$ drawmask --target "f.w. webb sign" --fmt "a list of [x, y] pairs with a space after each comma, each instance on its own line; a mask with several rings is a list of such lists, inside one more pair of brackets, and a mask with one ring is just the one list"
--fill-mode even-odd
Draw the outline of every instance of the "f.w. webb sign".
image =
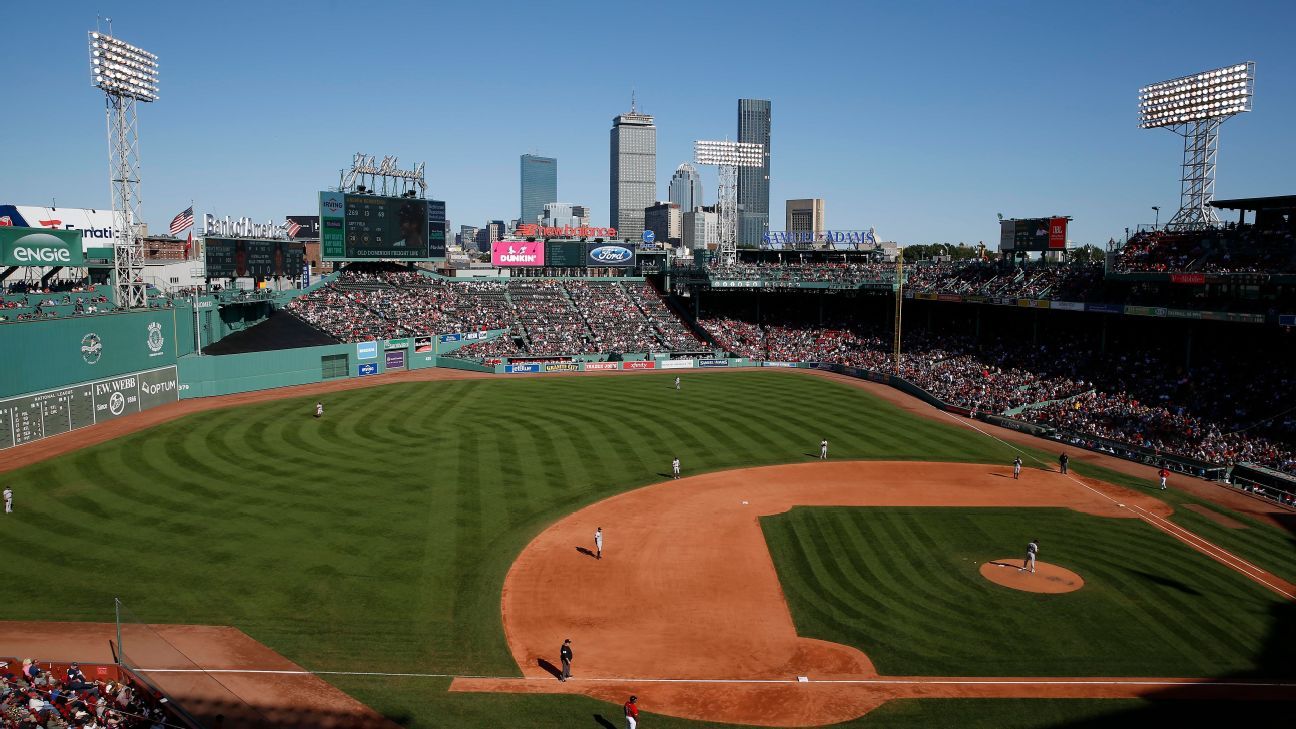
[[288, 238], [286, 222], [282, 223], [276, 223], [271, 220], [264, 223], [253, 222], [250, 217], [242, 217], [236, 220], [226, 216], [223, 220], [210, 214], [204, 214], [204, 235], [218, 237], [271, 239]]

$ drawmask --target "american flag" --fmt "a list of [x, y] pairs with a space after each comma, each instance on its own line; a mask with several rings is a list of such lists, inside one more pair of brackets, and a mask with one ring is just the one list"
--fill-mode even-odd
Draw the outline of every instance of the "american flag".
[[194, 213], [192, 205], [174, 217], [170, 225], [170, 234], [175, 235], [184, 230], [193, 226], [194, 222]]
[[289, 238], [296, 238], [302, 226], [290, 218], [287, 218], [287, 233]]

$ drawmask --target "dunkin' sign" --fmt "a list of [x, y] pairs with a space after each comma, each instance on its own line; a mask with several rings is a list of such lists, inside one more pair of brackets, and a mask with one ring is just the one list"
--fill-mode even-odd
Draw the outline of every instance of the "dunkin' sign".
[[544, 243], [539, 241], [499, 241], [492, 244], [491, 259], [494, 266], [505, 267], [528, 266], [544, 266]]

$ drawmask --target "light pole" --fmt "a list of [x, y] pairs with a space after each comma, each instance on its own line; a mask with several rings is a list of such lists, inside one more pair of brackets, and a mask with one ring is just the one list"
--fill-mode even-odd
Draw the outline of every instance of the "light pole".
[[1160, 209], [1159, 206], [1152, 206], [1152, 208], [1156, 214], [1154, 225], [1154, 230], [1159, 228], [1159, 213]]

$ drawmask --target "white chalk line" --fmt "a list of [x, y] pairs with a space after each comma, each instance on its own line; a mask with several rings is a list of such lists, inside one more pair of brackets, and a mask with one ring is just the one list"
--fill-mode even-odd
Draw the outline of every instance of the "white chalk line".
[[[1063, 475], [1076, 484], [1106, 499], [1120, 508], [1126, 509], [1142, 520], [1227, 566], [1289, 599], [1296, 599], [1295, 595], [1265, 579], [1269, 573], [1178, 525], [1137, 505], [1129, 506], [1067, 474]], [[998, 442], [1040, 464], [1046, 463], [1037, 457], [985, 430], [968, 420], [938, 409], [940, 413], [952, 419], [956, 422]]]
[[[615, 677], [572, 677], [569, 681], [577, 683], [647, 683], [780, 685], [806, 683], [861, 685], [996, 685], [1019, 686], [1056, 685], [1085, 686], [1139, 686], [1162, 687], [1195, 686], [1296, 688], [1296, 682], [1266, 681], [1224, 681], [1207, 678], [1157, 679], [1010, 678], [869, 678], [847, 679], [766, 679]], [[332, 675], [382, 677], [439, 678], [529, 682], [555, 682], [555, 678], [445, 674], [441, 673], [283, 670], [265, 669], [188, 669], [140, 668], [135, 670], [144, 673], [204, 673], [294, 675]]]

